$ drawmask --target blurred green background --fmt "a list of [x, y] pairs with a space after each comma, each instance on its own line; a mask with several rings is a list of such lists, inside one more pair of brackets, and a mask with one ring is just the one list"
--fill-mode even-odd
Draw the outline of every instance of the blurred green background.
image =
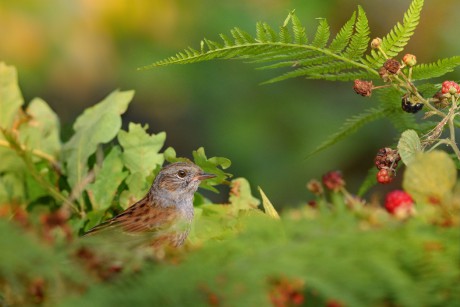
[[[259, 19], [279, 27], [290, 10], [295, 9], [311, 37], [317, 24], [316, 17], [327, 18], [334, 34], [361, 3], [368, 15], [372, 37], [385, 35], [396, 22], [402, 20], [403, 14], [410, 4], [410, 0], [235, 0], [231, 1], [139, 0], [48, 0], [0, 0], [0, 60], [18, 67], [20, 84], [27, 102], [37, 95], [46, 100], [61, 117], [64, 137], [69, 134], [74, 119], [87, 107], [99, 101], [114, 89], [135, 89], [136, 95], [125, 117], [125, 124], [131, 121], [149, 124], [151, 132], [167, 131], [167, 146], [173, 146], [179, 155], [191, 157], [191, 150], [204, 146], [209, 156], [222, 156], [230, 158], [233, 164], [229, 172], [249, 179], [253, 186], [260, 185], [276, 206], [303, 204], [310, 198], [304, 184], [310, 179], [333, 169], [342, 169], [351, 191], [355, 191], [373, 163], [374, 156], [379, 148], [393, 143], [397, 135], [388, 122], [382, 121], [369, 125], [349, 139], [307, 160], [306, 155], [341, 126], [345, 119], [377, 103], [375, 98], [365, 99], [353, 93], [351, 83], [337, 83], [294, 79], [261, 87], [259, 83], [276, 75], [276, 71], [257, 71], [255, 66], [238, 61], [220, 61], [139, 71], [135, 69], [164, 58], [190, 45], [198, 48], [201, 38], [218, 39], [218, 33], [227, 32], [232, 26], [239, 26], [254, 34], [255, 24]], [[406, 51], [415, 54], [420, 62], [430, 62], [439, 58], [458, 54], [459, 44], [456, 18], [459, 12], [458, 0], [427, 0], [422, 14], [421, 23]], [[447, 78], [459, 80], [457, 72]]]

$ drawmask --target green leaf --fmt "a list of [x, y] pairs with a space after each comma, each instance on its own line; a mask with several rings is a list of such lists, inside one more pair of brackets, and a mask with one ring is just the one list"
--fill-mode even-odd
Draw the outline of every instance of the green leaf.
[[447, 200], [452, 191], [457, 179], [457, 172], [456, 165], [446, 152], [435, 150], [430, 152], [417, 154], [410, 164], [408, 164], [403, 178], [403, 188], [414, 198], [417, 203], [424, 204], [439, 204]]
[[401, 157], [401, 159], [405, 165], [409, 165], [415, 158], [416, 155], [422, 151], [420, 139], [416, 131], [412, 130], [407, 130], [402, 133], [397, 146], [399, 154]]
[[306, 156], [308, 158], [317, 153], [333, 145], [354, 133], [365, 124], [369, 123], [386, 116], [388, 112], [380, 108], [371, 108], [358, 115], [356, 115], [346, 120], [344, 124], [339, 130], [339, 131], [329, 137], [321, 144], [317, 147], [310, 153]]
[[320, 48], [324, 48], [326, 45], [329, 39], [330, 35], [330, 29], [328, 23], [326, 19], [321, 19], [315, 35], [315, 37], [312, 43], [313, 46]]
[[394, 27], [382, 40], [381, 48], [382, 48], [386, 55], [385, 55], [380, 52], [376, 53], [372, 53], [372, 56], [367, 56], [367, 60], [373, 68], [379, 68], [384, 62], [387, 57], [392, 58], [397, 56], [402, 51], [409, 41], [415, 30], [419, 22], [421, 11], [425, 0], [413, 0], [408, 10], [404, 15], [403, 24], [397, 23]]
[[[11, 128], [18, 111], [23, 104], [23, 100], [18, 84], [17, 72], [14, 66], [8, 66], [4, 63], [0, 61], [0, 128], [7, 129]], [[0, 136], [1, 139], [1, 133]]]
[[434, 78], [442, 76], [450, 72], [454, 71], [454, 69], [460, 65], [460, 56], [455, 56], [453, 57], [441, 59], [435, 62], [426, 64], [420, 64], [413, 67], [412, 78], [414, 80], [420, 80]]
[[348, 44], [352, 36], [355, 22], [356, 20], [356, 12], [353, 12], [352, 16], [351, 17], [345, 24], [333, 40], [329, 46], [329, 49], [333, 52], [342, 52], [343, 50]]
[[359, 6], [357, 22], [354, 24], [356, 12], [341, 30], [332, 43], [329, 50], [327, 46], [330, 36], [329, 25], [325, 19], [321, 20], [312, 43], [308, 44], [305, 28], [300, 22], [299, 18], [292, 12], [289, 13], [277, 35], [270, 26], [262, 22], [256, 23], [256, 38], [251, 37], [248, 33], [238, 28], [231, 29], [232, 38], [226, 35], [220, 34], [223, 44], [218, 44], [206, 39], [200, 43], [200, 52], [192, 52], [189, 47], [173, 56], [139, 69], [147, 69], [164, 65], [194, 63], [216, 59], [247, 59], [252, 63], [272, 63], [261, 67], [265, 69], [272, 69], [284, 67], [294, 67], [294, 70], [263, 83], [276, 82], [290, 78], [304, 76], [308, 78], [347, 81], [360, 77], [367, 78], [377, 78], [378, 74], [375, 70], [362, 65], [362, 55], [367, 49], [369, 38], [369, 28], [365, 12]]
[[265, 213], [270, 216], [276, 219], [280, 219], [280, 217], [278, 213], [266, 195], [260, 187], [258, 187], [259, 193], [261, 194], [262, 200], [262, 204], [264, 208]]
[[350, 43], [345, 50], [344, 55], [349, 58], [357, 60], [361, 58], [364, 53], [367, 49], [370, 38], [369, 37], [370, 29], [369, 31], [368, 20], [365, 12], [360, 5], [358, 7], [358, 15], [357, 20], [355, 26], [355, 32], [351, 39]]
[[127, 91], [123, 92], [115, 91], [96, 105], [85, 110], [83, 114], [78, 117], [73, 127], [75, 131], [75, 133], [68, 142], [64, 144], [63, 151], [63, 156], [66, 166], [69, 184], [73, 187], [84, 179], [88, 171], [87, 161], [90, 156], [95, 153], [98, 145], [110, 142], [117, 134], [121, 127], [121, 116], [126, 110], [134, 94], [134, 91]]
[[127, 184], [128, 189], [123, 191], [120, 195], [119, 199], [119, 203], [121, 208], [125, 209], [140, 199], [145, 196], [153, 182], [156, 173], [152, 172], [147, 178], [141, 173], [137, 173], [131, 173], [125, 180], [126, 186]]
[[121, 149], [116, 145], [105, 158], [101, 168], [96, 174], [94, 183], [88, 185], [86, 189], [87, 192], [92, 205], [93, 210], [99, 210], [103, 211], [110, 207], [113, 199], [117, 192], [119, 186], [129, 173], [127, 172], [123, 172], [123, 163], [121, 155]]
[[50, 108], [46, 102], [41, 99], [37, 98], [30, 103], [25, 111], [29, 117], [28, 121], [20, 126], [19, 141], [28, 148], [39, 150], [52, 156], [57, 157], [61, 151], [60, 130], [60, 125], [59, 120], [55, 112]]
[[229, 159], [221, 157], [213, 157], [208, 159], [206, 155], [203, 147], [201, 147], [192, 153], [194, 160], [195, 164], [202, 168], [205, 172], [216, 175], [217, 177], [206, 180], [201, 183], [200, 187], [216, 192], [219, 192], [212, 186], [225, 183], [227, 178], [232, 175], [221, 170], [227, 168], [231, 165], [231, 161]]
[[291, 14], [292, 28], [294, 35], [294, 43], [300, 45], [307, 44], [308, 40], [305, 28], [300, 21], [300, 19], [292, 12]]
[[237, 178], [231, 181], [230, 190], [230, 195], [229, 200], [235, 212], [240, 212], [238, 211], [257, 209], [260, 203], [260, 200], [252, 196], [251, 189], [248, 181], [244, 178]]
[[377, 181], [376, 179], [377, 171], [376, 167], [373, 165], [368, 171], [368, 172], [365, 178], [362, 182], [358, 190], [357, 196], [358, 195], [359, 197], [363, 197], [366, 192], [371, 188], [376, 185]]
[[148, 129], [148, 125], [143, 127], [139, 124], [129, 123], [129, 132], [121, 130], [118, 135], [118, 140], [123, 149], [123, 153], [122, 157], [124, 165], [129, 169], [131, 173], [140, 173], [145, 178], [154, 171], [157, 167], [162, 165], [164, 161], [164, 156], [158, 152], [163, 147], [166, 137], [166, 133], [162, 132], [150, 135], [145, 131]]
[[9, 173], [3, 174], [0, 178], [0, 204], [15, 203], [21, 203], [26, 200], [26, 194], [24, 182], [25, 180], [25, 175], [21, 174], [13, 173]]

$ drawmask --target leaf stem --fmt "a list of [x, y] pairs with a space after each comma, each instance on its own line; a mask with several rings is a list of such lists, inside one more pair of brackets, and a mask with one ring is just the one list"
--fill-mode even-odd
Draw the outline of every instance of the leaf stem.
[[[36, 149], [27, 149], [25, 145], [19, 144], [19, 145], [23, 151], [28, 151], [34, 155], [42, 159], [47, 161], [51, 164], [52, 164], [54, 169], [60, 174], [62, 174], [60, 165], [59, 164], [57, 160], [52, 156], [40, 150]], [[0, 139], [0, 146], [3, 147], [14, 149], [8, 141]]]

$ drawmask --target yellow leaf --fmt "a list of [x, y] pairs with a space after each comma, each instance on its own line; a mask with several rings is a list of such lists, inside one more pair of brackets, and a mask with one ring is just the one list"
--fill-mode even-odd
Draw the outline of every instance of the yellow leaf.
[[267, 214], [271, 217], [275, 218], [276, 219], [280, 219], [280, 217], [278, 213], [266, 195], [260, 187], [258, 187], [260, 193], [262, 198], [262, 203], [266, 214]]
[[403, 187], [414, 199], [417, 203], [425, 203], [438, 204], [443, 202], [449, 194], [451, 194], [457, 178], [457, 170], [454, 163], [447, 153], [440, 151], [433, 151], [426, 153], [421, 153], [417, 154], [408, 166], [404, 174], [403, 183]]

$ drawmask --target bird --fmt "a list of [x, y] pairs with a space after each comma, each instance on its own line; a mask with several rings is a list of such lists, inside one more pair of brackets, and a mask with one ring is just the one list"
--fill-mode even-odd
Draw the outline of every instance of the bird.
[[[116, 216], [90, 229], [82, 236], [91, 236], [103, 232], [107, 234], [117, 232], [129, 235], [133, 239], [137, 236], [140, 241], [156, 248], [168, 246], [177, 247], [183, 245], [190, 231], [194, 215], [193, 201], [194, 195], [202, 181], [217, 176], [213, 174], [205, 173], [200, 167], [191, 162], [176, 162], [165, 166], [159, 172], [146, 195], [141, 199]], [[106, 240], [111, 240], [109, 235]]]

